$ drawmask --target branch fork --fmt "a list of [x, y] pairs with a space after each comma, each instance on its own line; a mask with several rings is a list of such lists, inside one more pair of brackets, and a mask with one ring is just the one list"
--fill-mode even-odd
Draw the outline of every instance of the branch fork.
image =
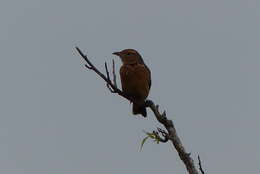
[[[156, 132], [154, 129], [153, 134], [156, 136], [156, 140], [157, 138], [160, 142], [164, 143], [168, 142], [169, 138], [169, 134], [164, 130], [160, 128], [157, 128]], [[161, 133], [161, 137], [160, 135]]]

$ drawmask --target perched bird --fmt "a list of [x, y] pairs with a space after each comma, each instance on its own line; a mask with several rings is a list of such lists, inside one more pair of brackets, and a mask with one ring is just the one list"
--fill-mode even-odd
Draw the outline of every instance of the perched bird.
[[151, 73], [149, 69], [144, 62], [141, 56], [136, 50], [132, 49], [126, 49], [119, 52], [114, 52], [113, 54], [118, 56], [121, 58], [122, 64], [121, 68], [120, 69], [120, 73], [122, 88], [123, 92], [125, 93], [134, 100], [133, 104], [133, 108], [132, 110], [134, 115], [140, 114], [146, 118], [147, 114], [146, 107], [144, 106], [145, 102], [145, 100], [148, 96], [151, 85]]

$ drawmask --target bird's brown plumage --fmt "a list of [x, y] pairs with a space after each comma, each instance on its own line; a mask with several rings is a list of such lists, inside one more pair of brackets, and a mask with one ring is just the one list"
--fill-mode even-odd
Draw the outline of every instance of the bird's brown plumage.
[[113, 53], [121, 58], [123, 64], [120, 69], [120, 73], [122, 88], [122, 90], [134, 100], [133, 107], [133, 114], [142, 114], [145, 118], [147, 114], [146, 109], [144, 105], [145, 100], [148, 96], [151, 85], [151, 73], [149, 69], [145, 64], [141, 56], [136, 50], [130, 49], [125, 49], [124, 51], [118, 52]]

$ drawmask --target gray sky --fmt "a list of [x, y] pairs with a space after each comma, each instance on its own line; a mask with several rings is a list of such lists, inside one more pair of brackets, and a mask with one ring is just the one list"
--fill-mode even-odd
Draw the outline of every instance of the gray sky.
[[258, 174], [260, 170], [260, 141], [259, 136], [260, 124], [260, 48], [260, 3], [256, 0], [178, 0], [172, 1], [116, 0], [104, 1], [76, 0], [72, 1], [50, 0], [0, 0], [0, 78], [1, 82], [0, 95], [0, 172], [6, 174], [76, 174], [122, 173], [129, 174], [136, 173], [163, 174], [178, 173], [187, 173], [170, 143], [157, 145], [150, 141], [145, 144], [143, 150], [139, 153], [140, 143], [144, 135], [143, 130], [150, 131], [159, 125], [150, 111], [147, 119], [131, 116], [131, 105], [125, 100], [109, 92], [106, 88], [104, 82], [93, 73], [86, 70], [83, 65], [83, 61], [73, 48], [78, 45], [100, 69], [105, 61], [111, 63], [112, 58], [116, 59], [118, 69], [121, 61], [110, 53], [126, 48], [133, 48], [139, 51], [152, 71], [152, 89], [149, 97], [166, 110], [169, 118], [173, 119], [179, 134], [187, 150], [192, 153], [194, 159], [199, 153], [203, 161], [204, 170], [212, 174], [225, 173]]

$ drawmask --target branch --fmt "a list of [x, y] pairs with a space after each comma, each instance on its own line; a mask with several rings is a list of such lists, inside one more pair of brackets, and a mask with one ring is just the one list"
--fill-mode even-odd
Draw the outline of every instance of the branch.
[[112, 70], [113, 76], [113, 82], [116, 88], [117, 88], [116, 76], [115, 69], [115, 65], [114, 58], [112, 61], [113, 65], [112, 63], [112, 68], [113, 72]]
[[198, 174], [198, 172], [194, 164], [193, 160], [190, 156], [190, 153], [187, 153], [183, 145], [182, 144], [180, 139], [178, 135], [177, 134], [175, 127], [171, 119], [170, 121], [166, 116], [166, 112], [165, 111], [161, 114], [159, 111], [159, 105], [155, 105], [152, 100], [146, 100], [145, 105], [145, 106], [150, 108], [153, 112], [156, 118], [160, 123], [164, 125], [164, 126], [167, 130], [169, 135], [168, 136], [169, 139], [172, 143], [177, 151], [179, 155], [179, 156], [184, 163], [186, 167], [186, 168], [190, 174]]
[[[169, 139], [169, 134], [165, 131], [160, 128], [157, 128], [157, 131], [153, 131], [153, 133], [156, 137], [156, 139], [163, 143], [166, 143]], [[162, 136], [162, 137], [158, 134], [160, 133]]]
[[83, 54], [81, 50], [77, 47], [76, 48], [76, 49], [81, 56], [87, 63], [86, 65], [85, 63], [85, 67], [89, 68], [88, 69], [92, 70], [96, 73], [105, 81], [106, 81], [108, 86], [111, 87], [114, 92], [115, 93], [116, 93], [121, 96], [127, 99], [128, 100], [132, 101], [132, 99], [125, 94], [113, 84], [112, 84], [111, 80], [99, 71], [89, 60], [87, 56]]
[[200, 158], [200, 156], [198, 154], [199, 167], [200, 172], [203, 174], [205, 174], [204, 170], [203, 170]]
[[[164, 137], [164, 139], [163, 140], [160, 136], [160, 140], [165, 141], [166, 141], [170, 140], [174, 146], [177, 151], [180, 158], [183, 162], [189, 174], [199, 174], [194, 164], [193, 160], [190, 156], [190, 153], [187, 153], [183, 145], [182, 144], [180, 139], [177, 133], [174, 125], [173, 122], [166, 117], [166, 113], [165, 111], [161, 114], [159, 111], [159, 105], [155, 105], [152, 100], [146, 100], [145, 105], [145, 106], [150, 108], [153, 112], [157, 120], [165, 127], [168, 132], [168, 133], [165, 132], [163, 133], [158, 130]], [[95, 72], [105, 81], [106, 81], [108, 88], [110, 88], [113, 90], [110, 92], [116, 93], [121, 96], [130, 101], [130, 102], [134, 102], [134, 100], [130, 98], [132, 97], [127, 96], [124, 92], [117, 88], [115, 77], [114, 66], [114, 62], [113, 65], [113, 78], [114, 84], [111, 82], [107, 68], [107, 65], [105, 64], [106, 71], [107, 77], [98, 70], [89, 60], [87, 56], [83, 54], [81, 50], [77, 47], [76, 48], [76, 49], [79, 53], [81, 56], [87, 63], [85, 66], [89, 69], [94, 71]], [[158, 131], [157, 133], [158, 137], [159, 137]]]

